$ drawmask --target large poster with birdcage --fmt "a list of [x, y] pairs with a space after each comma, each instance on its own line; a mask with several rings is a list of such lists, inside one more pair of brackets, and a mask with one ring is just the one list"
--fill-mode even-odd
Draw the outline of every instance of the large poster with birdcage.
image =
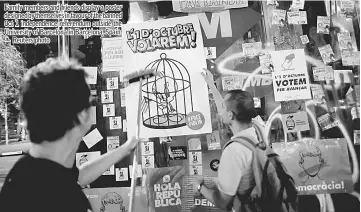
[[[210, 111], [207, 85], [201, 73], [206, 66], [206, 60], [204, 54], [202, 36], [199, 21], [196, 16], [188, 16], [186, 17], [176, 18], [136, 24], [127, 24], [123, 26], [124, 75], [128, 75], [140, 70], [145, 70], [152, 69], [158, 73], [155, 77], [149, 78], [142, 80], [141, 91], [140, 137], [146, 138], [211, 133]], [[140, 90], [139, 85], [140, 81], [128, 85], [125, 90], [126, 100], [126, 109], [128, 125], [128, 134], [131, 136], [135, 135], [138, 99]]]

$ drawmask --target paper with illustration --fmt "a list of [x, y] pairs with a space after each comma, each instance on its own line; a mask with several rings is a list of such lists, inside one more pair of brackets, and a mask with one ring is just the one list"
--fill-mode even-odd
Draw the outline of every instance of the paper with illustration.
[[[140, 137], [145, 138], [174, 136], [211, 133], [210, 110], [209, 105], [203, 102], [209, 102], [207, 86], [205, 81], [201, 73], [206, 66], [206, 62], [204, 53], [202, 36], [199, 21], [196, 15], [183, 17], [144, 23], [134, 24], [127, 24], [123, 26], [123, 42], [125, 75], [132, 74], [135, 70], [154, 69], [159, 75], [142, 81], [142, 93]], [[132, 83], [125, 89], [126, 105], [138, 105], [139, 82]], [[127, 117], [137, 117], [137, 107], [126, 107], [126, 111]], [[128, 119], [128, 126], [136, 126], [136, 118]], [[128, 127], [128, 135], [135, 135], [135, 127]]]

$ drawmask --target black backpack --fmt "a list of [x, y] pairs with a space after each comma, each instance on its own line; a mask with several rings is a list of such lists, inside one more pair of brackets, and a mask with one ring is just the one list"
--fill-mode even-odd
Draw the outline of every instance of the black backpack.
[[228, 142], [224, 147], [225, 149], [230, 143], [237, 142], [245, 146], [249, 149], [253, 151], [252, 167], [256, 185], [250, 189], [243, 195], [236, 195], [232, 205], [228, 209], [232, 208], [237, 212], [297, 212], [297, 201], [298, 203], [297, 192], [293, 178], [289, 175], [278, 154], [277, 154], [263, 142], [257, 143], [253, 142], [250, 138], [244, 137], [237, 137]]

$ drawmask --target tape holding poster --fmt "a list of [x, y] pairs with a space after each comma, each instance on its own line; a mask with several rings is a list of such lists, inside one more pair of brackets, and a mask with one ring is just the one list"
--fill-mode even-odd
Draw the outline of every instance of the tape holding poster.
[[146, 180], [146, 184], [149, 189], [149, 212], [166, 212], [170, 211], [175, 212], [181, 212], [181, 206], [182, 202], [181, 200], [181, 196], [183, 185], [183, 178], [186, 173], [184, 167], [180, 166], [176, 166], [172, 167], [159, 168], [151, 169], [147, 175]]
[[304, 139], [304, 140], [287, 143], [275, 143], [271, 146], [281, 158], [289, 173], [294, 179], [297, 191], [301, 195], [324, 194], [337, 193], [350, 193], [353, 189], [353, 185], [351, 177], [351, 171], [347, 148], [347, 142], [343, 139], [324, 139], [320, 140], [310, 139]]

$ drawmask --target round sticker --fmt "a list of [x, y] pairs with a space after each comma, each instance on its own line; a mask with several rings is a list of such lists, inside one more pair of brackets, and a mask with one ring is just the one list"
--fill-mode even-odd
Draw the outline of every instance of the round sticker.
[[216, 171], [218, 171], [218, 167], [219, 167], [220, 160], [216, 159], [215, 159], [210, 162], [210, 166], [211, 170]]
[[193, 130], [197, 130], [201, 129], [204, 125], [205, 121], [204, 115], [201, 113], [197, 111], [192, 111], [194, 112], [189, 113], [186, 118], [186, 123], [189, 128]]

